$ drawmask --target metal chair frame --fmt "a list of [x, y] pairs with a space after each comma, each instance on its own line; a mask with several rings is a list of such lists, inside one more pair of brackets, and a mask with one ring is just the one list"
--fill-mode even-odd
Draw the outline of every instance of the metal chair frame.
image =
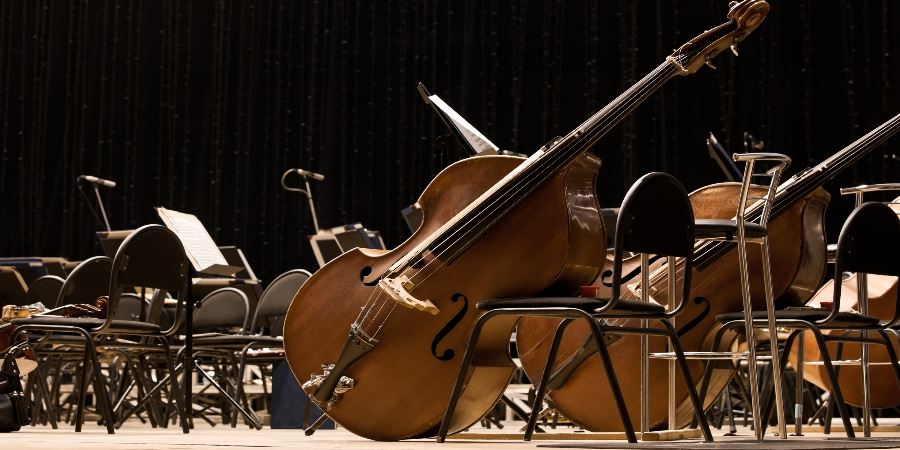
[[[605, 339], [606, 334], [626, 334], [651, 335], [667, 337], [674, 351], [705, 441], [712, 442], [712, 437], [675, 328], [671, 321], [686, 305], [685, 299], [689, 297], [692, 250], [686, 249], [684, 261], [685, 272], [682, 295], [676, 306], [662, 312], [638, 312], [616, 311], [616, 306], [620, 301], [620, 291], [622, 284], [622, 260], [624, 255], [626, 235], [630, 235], [631, 230], [626, 231], [626, 221], [620, 219], [616, 229], [613, 293], [605, 305], [590, 312], [576, 307], [500, 307], [490, 309], [478, 318], [471, 331], [461, 365], [436, 438], [437, 443], [445, 441], [469, 369], [476, 356], [479, 339], [487, 323], [496, 317], [506, 317], [496, 327], [503, 330], [506, 326], [503, 322], [525, 316], [563, 318], [557, 328], [545, 364], [541, 380], [537, 383], [536, 395], [524, 436], [525, 441], [531, 440], [550, 379], [552, 369], [564, 331], [575, 320], [584, 320], [588, 325], [606, 374], [627, 439], [631, 444], [638, 441], [610, 358]], [[630, 217], [631, 198], [638, 198], [643, 186], [657, 180], [669, 182], [672, 189], [680, 189], [690, 219], [687, 223], [690, 230], [683, 230], [678, 233], [688, 233], [689, 242], [693, 242], [693, 216], [687, 196], [680, 184], [670, 175], [659, 173], [651, 173], [638, 180], [627, 194], [620, 213], [622, 217]], [[670, 304], [674, 304], [676, 296], [675, 257], [668, 255], [659, 255], [668, 257], [668, 287]], [[629, 318], [642, 319], [639, 327], [609, 325], [604, 320], [609, 318]], [[641, 270], [642, 286], [649, 286], [649, 270]], [[663, 324], [663, 329], [649, 328], [648, 320], [654, 320]], [[641, 253], [642, 265], [645, 269], [649, 260], [649, 254]], [[649, 301], [648, 289], [641, 289], [642, 300]], [[646, 411], [645, 404], [641, 411]]]

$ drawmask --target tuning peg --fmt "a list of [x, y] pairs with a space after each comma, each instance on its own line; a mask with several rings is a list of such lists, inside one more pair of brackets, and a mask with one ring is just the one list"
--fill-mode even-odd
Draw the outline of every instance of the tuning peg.
[[713, 65], [710, 61], [706, 61], [705, 64], [707, 66], [716, 71], [717, 67]]
[[729, 47], [734, 55], [735, 56], [739, 56], [736, 45], [733, 45]]

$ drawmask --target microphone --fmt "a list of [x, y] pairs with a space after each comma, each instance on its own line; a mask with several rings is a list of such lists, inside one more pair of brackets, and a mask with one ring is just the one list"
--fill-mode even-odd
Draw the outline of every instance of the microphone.
[[317, 181], [322, 181], [325, 179], [324, 175], [310, 171], [305, 170], [297, 168], [292, 170], [301, 176], [307, 178]]
[[89, 175], [81, 175], [77, 177], [77, 181], [84, 181], [95, 184], [99, 186], [110, 188], [114, 188], [116, 186], [116, 182], [110, 180], [104, 179]]

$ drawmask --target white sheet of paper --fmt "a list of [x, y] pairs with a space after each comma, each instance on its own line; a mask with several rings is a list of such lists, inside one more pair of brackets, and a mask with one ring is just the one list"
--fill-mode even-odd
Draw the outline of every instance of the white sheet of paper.
[[196, 216], [176, 211], [158, 207], [157, 212], [167, 227], [175, 233], [181, 241], [190, 260], [198, 272], [213, 265], [228, 265], [228, 263], [208, 232]]
[[479, 154], [487, 150], [491, 150], [493, 154], [498, 152], [499, 148], [494, 144], [441, 99], [436, 95], [431, 95], [428, 99], [432, 102], [447, 115], [469, 143]]

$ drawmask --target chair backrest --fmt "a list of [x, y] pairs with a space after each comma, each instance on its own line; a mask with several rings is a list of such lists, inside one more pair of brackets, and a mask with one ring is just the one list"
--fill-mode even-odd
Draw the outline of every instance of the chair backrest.
[[25, 304], [32, 304], [40, 302], [47, 308], [54, 308], [56, 305], [65, 282], [61, 277], [52, 275], [45, 275], [34, 280], [29, 287], [25, 299]]
[[261, 319], [265, 319], [270, 330], [270, 336], [279, 336], [283, 334], [283, 321], [290, 304], [302, 285], [311, 277], [311, 273], [302, 269], [296, 269], [281, 274], [271, 282], [262, 295], [257, 306], [252, 325], [258, 324]]
[[110, 277], [112, 262], [107, 256], [96, 256], [81, 262], [66, 278], [60, 292], [59, 297], [55, 305], [57, 307], [74, 304], [94, 304], [98, 297], [109, 295]]
[[[692, 207], [686, 191], [679, 181], [670, 175], [662, 172], [654, 172], [643, 176], [632, 185], [625, 197], [619, 212], [615, 234], [613, 280], [613, 299], [618, 299], [620, 294], [622, 271], [622, 262], [625, 252], [684, 258], [684, 274], [683, 293], [679, 307], [689, 295], [694, 245], [694, 219]], [[675, 312], [681, 309], [676, 307]]]
[[229, 331], [235, 328], [239, 328], [242, 334], [246, 331], [249, 313], [249, 301], [245, 293], [235, 288], [227, 287], [213, 291], [200, 300], [193, 315], [193, 332], [214, 331]]
[[[860, 274], [876, 274], [896, 277], [900, 276], [900, 261], [897, 257], [900, 253], [900, 219], [890, 207], [881, 202], [866, 202], [852, 212], [843, 226], [839, 236], [835, 264], [835, 291], [833, 297], [833, 315], [840, 310], [841, 278], [843, 272], [856, 272]], [[896, 323], [900, 317], [900, 293], [899, 291], [893, 318], [886, 323]]]
[[145, 315], [147, 306], [147, 302], [138, 295], [131, 293], [123, 293], [119, 298], [118, 305], [113, 319], [119, 320], [140, 321]]
[[[175, 324], [167, 330], [163, 330], [163, 334], [171, 334], [175, 332], [180, 323], [187, 290], [189, 262], [179, 238], [171, 231], [160, 225], [146, 225], [134, 231], [122, 242], [113, 260], [109, 287], [110, 295], [110, 315], [106, 323], [100, 329], [108, 327], [111, 318], [115, 316], [119, 300], [125, 287], [131, 287], [163, 290], [176, 296]], [[162, 307], [162, 300], [152, 304], [148, 317], [159, 317], [152, 309]]]

